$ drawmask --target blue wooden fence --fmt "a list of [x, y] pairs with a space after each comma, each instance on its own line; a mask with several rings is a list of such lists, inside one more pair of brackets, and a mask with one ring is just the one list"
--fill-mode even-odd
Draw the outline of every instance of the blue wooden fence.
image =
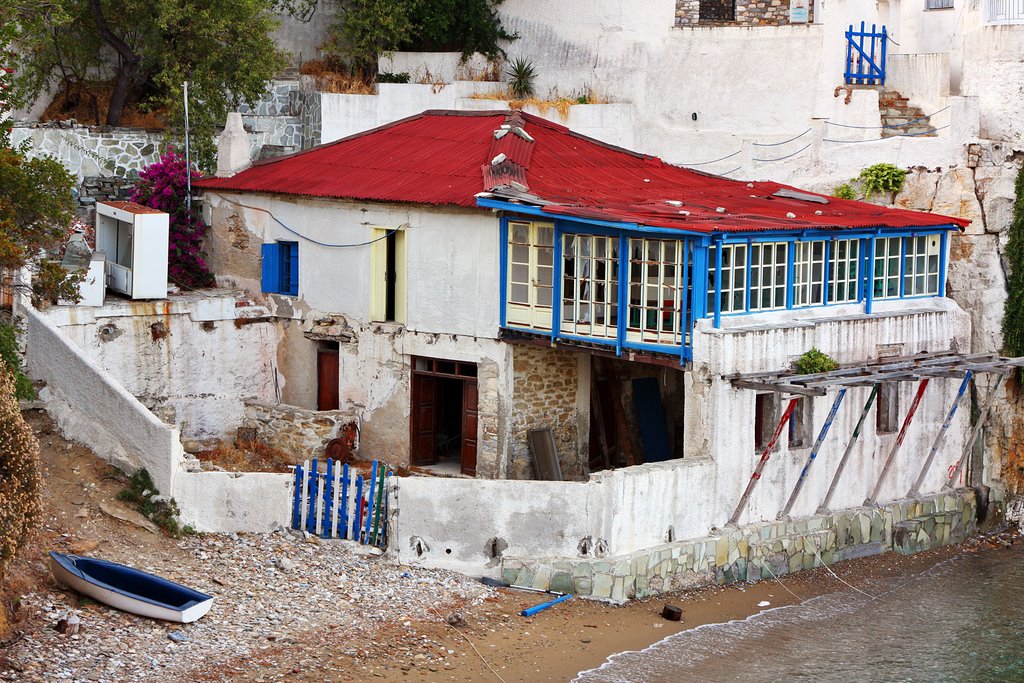
[[373, 461], [370, 476], [366, 479], [347, 464], [336, 463], [333, 459], [327, 459], [325, 471], [320, 471], [318, 458], [295, 465], [293, 493], [292, 528], [304, 530], [319, 537], [356, 540], [363, 544], [387, 547], [387, 499], [385, 482], [387, 477], [393, 476], [384, 463]]
[[884, 85], [886, 74], [886, 55], [888, 36], [885, 25], [877, 32], [875, 23], [867, 31], [865, 22], [862, 21], [858, 32], [852, 24], [846, 32], [847, 48], [845, 80], [846, 84], [867, 85]]

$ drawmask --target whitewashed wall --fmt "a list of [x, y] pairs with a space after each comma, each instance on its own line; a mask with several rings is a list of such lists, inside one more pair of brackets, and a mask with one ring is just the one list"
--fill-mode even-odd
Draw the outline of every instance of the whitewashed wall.
[[[45, 314], [79, 349], [118, 381], [122, 387], [180, 430], [186, 440], [218, 440], [231, 435], [242, 424], [245, 400], [276, 402], [275, 373], [279, 329], [272, 323], [235, 325], [235, 319], [268, 312], [264, 309], [249, 310], [233, 295], [208, 296], [197, 295], [156, 301], [110, 301], [103, 307], [55, 307]], [[161, 325], [167, 334], [162, 338], [154, 338], [153, 325]]]

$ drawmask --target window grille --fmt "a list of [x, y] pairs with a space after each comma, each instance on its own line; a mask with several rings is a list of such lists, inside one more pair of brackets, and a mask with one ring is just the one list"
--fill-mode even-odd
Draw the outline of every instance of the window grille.
[[699, 9], [699, 21], [735, 21], [735, 7], [734, 0], [700, 0]]

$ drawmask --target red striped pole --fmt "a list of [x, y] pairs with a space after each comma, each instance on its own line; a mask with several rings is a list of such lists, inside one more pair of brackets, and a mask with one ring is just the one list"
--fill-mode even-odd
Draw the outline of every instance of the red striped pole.
[[908, 498], [914, 497], [918, 494], [931, 467], [935, 457], [942, 443], [960, 403], [971, 380], [973, 375], [972, 371], [967, 370], [961, 383], [955, 399], [922, 467], [917, 479], [907, 494]]
[[925, 390], [929, 383], [929, 378], [924, 378], [921, 382], [911, 406], [895, 442], [888, 456], [872, 493], [864, 504], [867, 507], [872, 507], [877, 499], [885, 479], [895, 459], [895, 457], [902, 444], [909, 426], [915, 415]]
[[778, 423], [771, 439], [762, 453], [749, 482], [739, 502], [735, 511], [729, 521], [730, 524], [736, 524], [750, 497], [757, 482], [761, 477], [762, 472], [786, 424], [790, 419], [800, 398], [799, 397], [791, 399]]

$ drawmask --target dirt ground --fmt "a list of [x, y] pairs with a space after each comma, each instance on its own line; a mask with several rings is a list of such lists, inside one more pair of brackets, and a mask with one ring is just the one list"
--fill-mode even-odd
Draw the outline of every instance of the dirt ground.
[[[473, 681], [534, 682], [571, 680], [577, 672], [599, 666], [611, 653], [643, 648], [675, 632], [704, 624], [744, 618], [757, 612], [848, 587], [844, 582], [858, 587], [876, 577], [915, 573], [958, 553], [983, 549], [987, 544], [969, 543], [907, 557], [891, 554], [836, 564], [832, 569], [842, 580], [822, 568], [760, 583], [711, 588], [618, 606], [574, 598], [528, 619], [518, 615], [523, 608], [545, 601], [544, 595], [504, 589], [479, 604], [437, 603], [425, 619], [384, 619], [367, 615], [346, 627], [335, 624], [310, 629], [291, 624], [285, 637], [269, 636], [259, 648], [245, 654], [188, 666], [188, 673], [177, 680], [212, 681]], [[32, 641], [41, 621], [16, 609], [19, 595], [34, 592], [67, 593], [50, 577], [45, 554], [51, 550], [116, 558], [134, 557], [148, 565], [174, 567], [173, 575], [187, 576], [196, 556], [174, 540], [111, 516], [102, 509], [124, 516], [131, 514], [115, 497], [128, 479], [83, 447], [60, 438], [45, 412], [32, 410], [24, 414], [40, 440], [44, 479], [45, 512], [41, 527], [13, 567], [5, 589], [14, 607], [13, 633], [0, 644], [0, 673], [14, 660], [21, 640]], [[683, 622], [669, 622], [659, 616], [665, 604], [681, 606]], [[230, 544], [229, 536], [217, 536]]]

